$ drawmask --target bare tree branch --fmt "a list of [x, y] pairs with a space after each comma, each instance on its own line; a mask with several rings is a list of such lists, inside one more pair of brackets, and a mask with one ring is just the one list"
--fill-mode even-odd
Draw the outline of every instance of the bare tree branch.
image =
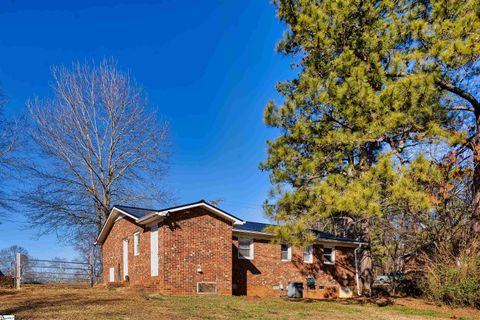
[[464, 111], [475, 112], [475, 109], [473, 107], [465, 106], [449, 106], [445, 108], [449, 109], [447, 110], [458, 111]]
[[441, 88], [455, 94], [469, 102], [475, 110], [479, 110], [480, 108], [480, 103], [473, 95], [466, 91], [442, 79], [436, 77], [435, 82], [440, 88]]
[[9, 178], [12, 178], [12, 174], [15, 162], [14, 154], [18, 146], [18, 127], [15, 121], [8, 120], [4, 113], [4, 108], [6, 104], [6, 98], [0, 90], [0, 209], [9, 209], [11, 206], [11, 201], [10, 197], [6, 191], [6, 183]]
[[162, 202], [167, 194], [159, 183], [166, 172], [168, 126], [163, 122], [158, 121], [156, 115], [152, 113], [142, 90], [128, 74], [118, 70], [114, 61], [108, 60], [96, 65], [75, 63], [71, 68], [57, 67], [52, 68], [53, 86], [53, 97], [41, 100], [37, 98], [26, 103], [34, 124], [31, 133], [35, 150], [34, 161], [27, 166], [28, 177], [33, 185], [22, 196], [23, 201], [31, 208], [29, 215], [33, 224], [41, 226], [45, 232], [55, 231], [74, 237], [86, 234], [98, 233], [114, 203], [135, 203], [147, 201]]

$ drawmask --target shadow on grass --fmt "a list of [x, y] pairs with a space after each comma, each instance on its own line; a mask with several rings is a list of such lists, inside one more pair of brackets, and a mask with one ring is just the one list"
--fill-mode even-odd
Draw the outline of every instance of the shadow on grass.
[[105, 306], [106, 304], [113, 303], [124, 299], [111, 298], [107, 299], [78, 299], [78, 296], [71, 294], [66, 294], [61, 297], [62, 298], [32, 299], [28, 301], [19, 303], [17, 306], [4, 308], [0, 308], [0, 314], [15, 314], [27, 311], [34, 313], [40, 311], [40, 309], [47, 309], [53, 307], [57, 308], [60, 307], [67, 309], [75, 308], [80, 310], [88, 306]]

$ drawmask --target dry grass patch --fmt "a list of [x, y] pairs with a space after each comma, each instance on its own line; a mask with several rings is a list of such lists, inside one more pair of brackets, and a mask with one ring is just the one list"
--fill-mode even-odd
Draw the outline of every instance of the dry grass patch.
[[469, 309], [453, 309], [441, 308], [423, 303], [415, 305], [411, 301], [405, 300], [392, 306], [380, 307], [371, 303], [364, 303], [357, 301], [291, 301], [277, 298], [267, 299], [240, 297], [222, 297], [214, 296], [192, 297], [167, 297], [156, 294], [151, 294], [113, 289], [31, 288], [25, 288], [19, 291], [11, 290], [0, 290], [0, 314], [14, 314], [19, 319], [233, 319], [290, 319], [294, 318], [309, 319], [327, 318], [332, 319], [386, 319], [450, 319], [454, 317], [458, 319], [473, 319], [480, 318], [480, 312]]

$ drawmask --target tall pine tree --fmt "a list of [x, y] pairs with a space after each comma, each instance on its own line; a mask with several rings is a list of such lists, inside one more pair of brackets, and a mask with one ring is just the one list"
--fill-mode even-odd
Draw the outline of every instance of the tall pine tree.
[[[268, 143], [268, 159], [260, 166], [271, 173], [273, 203], [266, 203], [267, 214], [287, 226], [275, 230], [280, 237], [301, 243], [311, 240], [306, 229], [320, 222], [324, 225], [329, 221], [342, 221], [349, 235], [371, 242], [373, 221], [397, 211], [427, 215], [434, 204], [430, 193], [422, 187], [427, 180], [435, 178], [429, 157], [422, 152], [431, 143], [442, 143], [457, 150], [456, 156], [471, 160], [474, 171], [474, 195], [472, 203], [472, 230], [480, 231], [480, 130], [480, 105], [475, 96], [475, 81], [479, 73], [480, 36], [479, 1], [444, 1], [276, 0], [278, 17], [289, 26], [277, 49], [282, 54], [298, 57], [298, 77], [278, 84], [277, 90], [284, 98], [281, 104], [270, 102], [264, 111], [267, 125], [280, 129], [282, 135]], [[366, 247], [362, 260], [362, 276], [367, 291], [372, 280], [370, 251]]]

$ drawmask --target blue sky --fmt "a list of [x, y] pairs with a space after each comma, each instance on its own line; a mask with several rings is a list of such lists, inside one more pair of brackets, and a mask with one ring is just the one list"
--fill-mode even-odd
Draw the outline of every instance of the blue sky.
[[[201, 199], [224, 199], [220, 207], [245, 219], [265, 221], [261, 205], [267, 196], [269, 188], [268, 174], [260, 171], [257, 166], [266, 156], [266, 139], [275, 137], [276, 132], [263, 124], [263, 109], [269, 99], [279, 99], [274, 87], [278, 81], [291, 78], [290, 59], [277, 54], [274, 49], [286, 27], [275, 16], [275, 7], [267, 0], [218, 1], [130, 0], [79, 0], [75, 1], [31, 0], [13, 0], [0, 2], [0, 75], [0, 84], [8, 99], [7, 112], [10, 117], [24, 112], [24, 101], [30, 97], [49, 94], [50, 66], [114, 56], [121, 68], [130, 71], [144, 88], [151, 104], [163, 118], [169, 122], [171, 129], [172, 156], [170, 170], [164, 186], [174, 194], [176, 203], [189, 202]], [[41, 258], [60, 257], [73, 258], [77, 255], [71, 248], [60, 243], [54, 234], [37, 238], [35, 230], [25, 228], [21, 212], [11, 212], [4, 223], [0, 224], [0, 248], [16, 244], [24, 246], [32, 255]]]

